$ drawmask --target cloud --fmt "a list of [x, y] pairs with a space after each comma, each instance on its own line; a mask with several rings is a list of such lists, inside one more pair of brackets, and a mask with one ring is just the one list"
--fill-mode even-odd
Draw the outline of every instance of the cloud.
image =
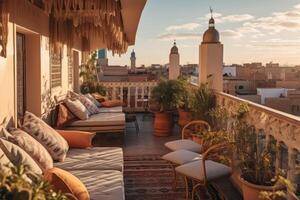
[[247, 14], [243, 14], [239, 15], [230, 15], [222, 17], [221, 20], [224, 22], [239, 22], [248, 21], [254, 19], [254, 16]]
[[221, 34], [222, 37], [228, 37], [235, 38], [239, 38], [243, 35], [238, 31], [232, 30], [224, 30], [226, 31], [222, 31]]
[[[253, 16], [249, 14], [240, 14], [224, 15], [220, 13], [214, 13], [213, 16], [217, 24], [218, 23], [230, 23], [241, 22], [248, 21], [254, 19], [254, 16]], [[211, 14], [209, 13], [205, 15], [204, 19], [208, 19], [211, 18]], [[202, 17], [201, 19], [203, 19]]]
[[196, 28], [200, 27], [200, 24], [196, 23], [188, 23], [184, 24], [178, 25], [173, 25], [166, 28], [166, 31], [170, 31], [181, 30], [187, 30], [191, 31], [196, 29]]
[[173, 39], [180, 40], [185, 40], [198, 39], [198, 41], [201, 37], [202, 36], [198, 33], [166, 33], [168, 34], [163, 34], [157, 37], [160, 40], [175, 40]]
[[290, 11], [282, 12], [273, 12], [271, 16], [258, 18], [252, 21], [246, 22], [243, 25], [243, 27], [256, 29], [259, 30], [265, 30], [272, 31], [269, 33], [278, 33], [284, 31], [300, 31], [300, 10], [288, 10]]
[[251, 41], [251, 44], [249, 44], [253, 47], [266, 48], [282, 48], [295, 47], [299, 47], [300, 49], [300, 39], [288, 39], [276, 38], [272, 38], [264, 41], [256, 41], [258, 40]]

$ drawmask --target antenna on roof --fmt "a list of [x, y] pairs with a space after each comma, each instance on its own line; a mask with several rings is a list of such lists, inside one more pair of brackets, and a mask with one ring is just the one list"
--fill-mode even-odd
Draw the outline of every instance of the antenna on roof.
[[213, 18], [213, 10], [211, 6], [210, 7], [211, 18]]

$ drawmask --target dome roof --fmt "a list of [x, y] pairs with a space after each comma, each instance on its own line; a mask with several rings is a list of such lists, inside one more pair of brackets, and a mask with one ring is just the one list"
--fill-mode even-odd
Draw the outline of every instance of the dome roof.
[[212, 17], [209, 21], [209, 26], [208, 30], [206, 30], [203, 36], [203, 42], [201, 43], [220, 43], [219, 33], [215, 28], [215, 22], [213, 18]]
[[174, 42], [174, 45], [171, 49], [171, 54], [178, 54], [178, 49], [176, 45], [176, 42]]

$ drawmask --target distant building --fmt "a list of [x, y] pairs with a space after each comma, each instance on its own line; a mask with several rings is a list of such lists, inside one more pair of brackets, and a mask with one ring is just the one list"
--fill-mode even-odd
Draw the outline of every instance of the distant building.
[[212, 15], [209, 21], [209, 27], [205, 32], [203, 35], [203, 40], [199, 48], [200, 49], [199, 56], [199, 79], [200, 83], [209, 83], [211, 88], [217, 91], [223, 91], [223, 46], [220, 42], [219, 37], [219, 33], [215, 28], [215, 22], [213, 18], [213, 16]]
[[169, 57], [169, 79], [171, 80], [178, 79], [178, 78], [180, 74], [180, 57], [178, 51], [178, 47], [176, 46], [176, 42], [174, 42], [174, 44], [172, 48], [171, 49]]
[[132, 73], [133, 71], [133, 74], [136, 70], [136, 55], [134, 51], [134, 49], [131, 54], [130, 60], [131, 62], [131, 66], [130, 69]]
[[270, 62], [266, 64], [267, 69], [268, 68], [271, 67], [276, 67], [274, 68], [279, 67], [279, 63], [276, 63]]

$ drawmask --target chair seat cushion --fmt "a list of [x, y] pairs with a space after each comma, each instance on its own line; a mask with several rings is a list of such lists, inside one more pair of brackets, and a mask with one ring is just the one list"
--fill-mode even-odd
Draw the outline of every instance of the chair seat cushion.
[[67, 157], [64, 162], [62, 162], [54, 163], [54, 166], [60, 168], [67, 170], [112, 170], [123, 171], [123, 152], [121, 148], [113, 147], [93, 147], [95, 148], [83, 149], [70, 149], [68, 153]]
[[162, 159], [166, 160], [177, 165], [182, 165], [191, 162], [196, 161], [202, 158], [202, 155], [194, 152], [189, 151], [182, 149], [183, 150], [179, 150], [172, 152], [171, 152], [163, 156], [162, 155]]
[[100, 126], [119, 125], [125, 125], [125, 114], [123, 113], [98, 113], [100, 114], [91, 115], [88, 119], [84, 120], [77, 120], [72, 122], [67, 125], [69, 126], [74, 126], [72, 127], [81, 126]]
[[165, 146], [169, 149], [173, 151], [179, 150], [183, 149], [198, 153], [202, 152], [201, 151], [201, 145], [191, 140], [185, 139], [181, 139], [183, 140], [177, 140], [165, 143]]
[[99, 113], [122, 113], [122, 106], [117, 106], [113, 107], [100, 107], [99, 109]]
[[[184, 175], [188, 177], [191, 177], [200, 181], [204, 181], [203, 167], [202, 160], [197, 160], [199, 161], [192, 162], [176, 167], [176, 172], [177, 172]], [[223, 164], [214, 161], [208, 160], [205, 162], [207, 179], [209, 181], [219, 178], [223, 177], [228, 176], [231, 174], [231, 168]]]
[[122, 172], [113, 170], [72, 170], [69, 172], [78, 178], [79, 178], [86, 187], [89, 192], [90, 198], [92, 200], [123, 200], [125, 199], [124, 194], [124, 187], [123, 176]]

